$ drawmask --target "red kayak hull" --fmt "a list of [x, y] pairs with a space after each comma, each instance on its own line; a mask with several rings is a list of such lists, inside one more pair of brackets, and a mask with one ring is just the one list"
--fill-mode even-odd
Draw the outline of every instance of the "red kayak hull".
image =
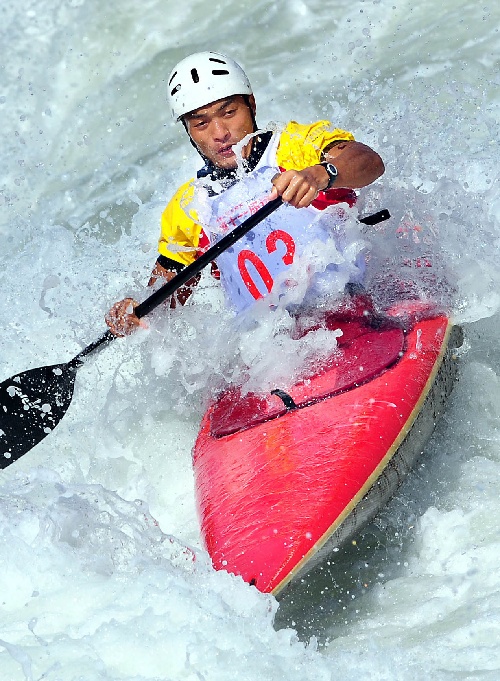
[[[371, 518], [396, 488], [429, 437], [455, 379], [455, 364], [449, 343], [452, 326], [447, 316], [440, 315], [413, 321], [405, 330], [399, 322], [379, 329], [367, 326], [360, 332], [344, 322], [345, 342], [320, 374], [288, 391], [294, 408], [288, 408], [278, 396], [240, 398], [231, 390], [208, 410], [202, 422], [193, 457], [196, 492], [202, 535], [215, 568], [235, 573], [264, 592], [279, 593], [291, 580], [309, 570], [324, 554], [345, 541]], [[401, 306], [394, 318], [408, 318], [408, 308]]]

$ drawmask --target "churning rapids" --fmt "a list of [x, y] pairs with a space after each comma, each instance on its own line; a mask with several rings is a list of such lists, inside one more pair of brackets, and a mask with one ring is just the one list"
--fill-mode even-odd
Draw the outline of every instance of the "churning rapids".
[[[173, 63], [190, 52], [203, 49], [225, 51], [246, 66], [256, 92], [259, 123], [329, 119], [381, 153], [387, 174], [359, 196], [363, 214], [387, 206], [394, 218], [362, 234], [372, 248], [371, 268], [381, 304], [395, 273], [415, 282], [424, 294], [433, 284], [465, 331], [460, 378], [446, 413], [415, 471], [380, 515], [356, 540], [278, 602], [224, 572], [214, 573], [200, 543], [189, 456], [204, 406], [212, 391], [244, 364], [252, 364], [255, 382], [271, 370], [288, 374], [296, 369], [280, 358], [308, 359], [309, 347], [295, 351], [282, 333], [279, 353], [269, 358], [269, 340], [277, 330], [264, 317], [251, 333], [234, 327], [209, 276], [188, 306], [174, 314], [152, 314], [148, 329], [94, 356], [79, 373], [72, 406], [55, 432], [0, 475], [0, 681], [201, 681], [398, 679], [409, 680], [500, 679], [500, 494], [500, 276], [499, 107], [500, 5], [496, 2], [377, 0], [251, 0], [176, 3], [172, 0], [3, 0], [0, 9], [0, 136], [1, 380], [31, 367], [66, 361], [104, 331], [103, 314], [124, 293], [141, 296], [155, 257], [161, 211], [177, 184], [191, 176], [196, 160], [183, 131], [171, 122], [165, 101], [166, 77]], [[432, 257], [433, 277], [416, 264]]]

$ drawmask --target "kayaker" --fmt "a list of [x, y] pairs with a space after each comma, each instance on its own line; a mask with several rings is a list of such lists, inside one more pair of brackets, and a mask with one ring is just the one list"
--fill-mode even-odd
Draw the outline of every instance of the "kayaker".
[[[283, 201], [301, 211], [297, 213], [298, 231], [313, 220], [309, 213], [333, 203], [346, 202], [351, 205], [356, 197], [354, 190], [369, 185], [384, 173], [384, 165], [379, 155], [369, 147], [355, 140], [351, 133], [331, 126], [330, 122], [324, 120], [305, 125], [290, 120], [281, 130], [259, 130], [256, 121], [256, 104], [251, 85], [243, 69], [229, 57], [213, 52], [200, 52], [187, 57], [174, 67], [168, 79], [168, 98], [174, 120], [182, 123], [193, 145], [204, 161], [195, 178], [180, 186], [162, 214], [159, 253], [148, 285], [170, 280], [209, 246], [211, 237], [192, 210], [202, 187], [210, 197], [225, 192], [243, 176], [267, 168], [272, 170], [268, 180], [272, 198], [282, 197]], [[110, 329], [117, 336], [127, 335], [144, 323], [133, 312], [136, 302], [129, 297], [114, 304], [105, 319]], [[171, 306], [177, 300], [183, 305], [197, 281], [192, 280], [172, 297]], [[273, 271], [269, 272], [258, 252], [251, 254], [272, 282]], [[242, 287], [233, 286], [232, 295], [237, 308], [245, 304], [244, 299], [238, 300]], [[254, 298], [261, 296], [251, 281], [244, 281]], [[230, 269], [235, 266], [228, 255], [224, 263]]]

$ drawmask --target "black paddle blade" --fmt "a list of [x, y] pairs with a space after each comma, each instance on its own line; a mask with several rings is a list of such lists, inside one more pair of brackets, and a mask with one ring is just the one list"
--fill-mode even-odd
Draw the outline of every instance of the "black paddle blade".
[[72, 398], [77, 367], [66, 364], [31, 369], [6, 380], [0, 384], [0, 469], [6, 468], [47, 436], [56, 426], [68, 409]]

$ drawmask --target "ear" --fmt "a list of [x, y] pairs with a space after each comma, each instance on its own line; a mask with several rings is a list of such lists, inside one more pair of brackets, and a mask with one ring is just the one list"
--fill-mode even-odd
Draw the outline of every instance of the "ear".
[[252, 94], [248, 96], [248, 102], [253, 114], [255, 118], [256, 112], [256, 105], [255, 98], [253, 94]]

